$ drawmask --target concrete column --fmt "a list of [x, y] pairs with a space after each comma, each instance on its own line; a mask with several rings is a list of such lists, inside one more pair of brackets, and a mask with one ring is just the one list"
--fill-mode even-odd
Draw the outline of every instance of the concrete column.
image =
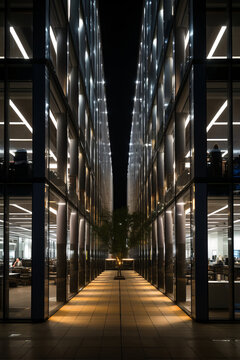
[[178, 91], [184, 72], [185, 60], [185, 38], [186, 28], [184, 27], [178, 27], [176, 33], [176, 43], [175, 41], [176, 47], [176, 91]]
[[159, 216], [157, 221], [157, 225], [158, 245], [158, 285], [160, 289], [165, 290], [165, 244], [164, 231], [163, 216]]
[[69, 191], [75, 193], [76, 191], [76, 179], [78, 171], [78, 151], [77, 140], [75, 139], [71, 139], [70, 142], [70, 171], [69, 176], [70, 184]]
[[177, 210], [176, 208], [177, 213], [176, 224], [176, 233], [177, 255], [177, 260], [176, 258], [177, 266], [177, 301], [180, 302], [185, 302], [186, 300], [186, 286], [185, 267], [186, 269], [185, 262], [185, 244], [186, 240], [185, 229], [185, 216], [184, 205], [182, 204], [177, 204]]
[[78, 240], [79, 248], [79, 265], [78, 269], [79, 275], [79, 288], [83, 287], [85, 284], [85, 220], [82, 218], [81, 217], [79, 224]]
[[168, 210], [165, 215], [165, 229], [166, 249], [166, 259], [165, 257], [166, 265], [166, 275], [165, 280], [166, 288], [166, 292], [172, 294], [173, 292], [173, 230], [172, 211]]
[[165, 167], [167, 183], [167, 188], [169, 188], [173, 181], [173, 171], [174, 173], [173, 164], [174, 155], [173, 148], [173, 136], [171, 135], [166, 135], [165, 142]]
[[162, 152], [158, 152], [157, 159], [157, 179], [159, 195], [159, 202], [161, 203], [165, 200], [163, 199], [164, 187], [164, 153]]
[[57, 114], [57, 167], [58, 177], [65, 183], [66, 183], [66, 179], [67, 159], [67, 123], [66, 119], [65, 114], [59, 114], [61, 113]]
[[70, 219], [70, 292], [72, 293], [76, 293], [78, 289], [78, 236], [77, 232], [78, 228], [77, 217], [77, 212], [73, 211], [75, 212], [71, 212]]
[[167, 104], [170, 100], [172, 96], [172, 83], [173, 65], [173, 61], [172, 57], [167, 57], [165, 61], [165, 73], [164, 71], [165, 76], [164, 91], [165, 97], [165, 101]]
[[65, 302], [66, 298], [66, 250], [67, 228], [67, 213], [66, 204], [59, 204], [58, 206], [57, 219], [57, 301], [61, 302]]
[[185, 168], [185, 122], [187, 115], [183, 113], [177, 113], [176, 116], [176, 120], [175, 124], [176, 128], [176, 171], [178, 175], [182, 174]]

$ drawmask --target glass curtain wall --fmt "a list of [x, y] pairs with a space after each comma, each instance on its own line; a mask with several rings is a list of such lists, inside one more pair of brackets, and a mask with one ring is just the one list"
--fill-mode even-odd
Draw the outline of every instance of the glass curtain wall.
[[4, 207], [3, 198], [1, 195], [0, 200], [0, 319], [2, 319], [3, 315], [3, 293], [4, 295], [3, 289], [3, 285], [4, 265]]
[[8, 275], [9, 287], [9, 318], [16, 318], [25, 319], [31, 317], [31, 294], [32, 272], [32, 197], [10, 197], [9, 200], [9, 271]]
[[65, 292], [66, 287], [65, 283], [66, 275], [66, 205], [65, 201], [51, 191], [50, 190], [49, 201], [49, 207], [48, 236], [49, 258], [49, 313], [50, 315], [65, 302], [66, 296]]
[[165, 262], [166, 266], [165, 271], [165, 286], [167, 295], [173, 300], [177, 299], [176, 298], [176, 254], [175, 231], [175, 210], [174, 205], [166, 209], [165, 218]]

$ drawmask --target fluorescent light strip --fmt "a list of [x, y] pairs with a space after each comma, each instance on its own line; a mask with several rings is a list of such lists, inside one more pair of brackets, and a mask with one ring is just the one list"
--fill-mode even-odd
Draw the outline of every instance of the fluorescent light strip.
[[[21, 122], [9, 122], [9, 125], [25, 125]], [[4, 122], [0, 122], [0, 125], [4, 125]]]
[[24, 124], [30, 131], [32, 133], [33, 133], [33, 129], [32, 128], [28, 122], [16, 106], [11, 99], [10, 101], [9, 99], [9, 104], [10, 106], [15, 112]]
[[188, 31], [184, 40], [185, 46], [185, 51], [187, 47], [189, 42], [189, 31]]
[[186, 215], [190, 213], [191, 209], [189, 208], [185, 210], [185, 213]]
[[56, 129], [57, 129], [57, 122], [51, 110], [49, 110], [50, 118], [52, 122]]
[[30, 142], [33, 140], [31, 139], [12, 139], [14, 138], [10, 139], [12, 138], [8, 139], [11, 141], [22, 142]]
[[226, 30], [227, 26], [222, 26], [215, 40], [209, 53], [207, 57], [207, 59], [211, 59], [221, 40]]
[[207, 141], [211, 142], [222, 141], [228, 141], [228, 139], [226, 138], [207, 138]]
[[227, 156], [228, 150], [224, 150], [222, 153], [222, 157], [224, 157], [226, 154]]
[[49, 150], [50, 154], [51, 157], [56, 161], [57, 161], [57, 157], [55, 155], [52, 151], [53, 150]]
[[53, 47], [56, 54], [57, 54], [57, 40], [54, 34], [52, 27], [50, 25], [50, 38], [52, 42]]
[[16, 226], [15, 228], [21, 229], [27, 231], [31, 231], [31, 229], [29, 229], [22, 227]]
[[190, 115], [188, 115], [185, 121], [185, 129], [187, 127], [190, 121]]
[[32, 212], [27, 209], [20, 206], [16, 204], [10, 204], [10, 205], [15, 207], [26, 212], [30, 214], [32, 214]]
[[222, 212], [221, 211], [226, 209], [227, 207], [228, 209], [228, 205], [227, 205], [223, 207], [217, 210], [216, 210], [213, 212], [209, 214], [208, 213], [208, 217], [218, 213], [218, 212]]
[[11, 25], [10, 28], [10, 32], [16, 43], [21, 53], [25, 59], [29, 59], [29, 57], [26, 52], [17, 34], [15, 30]]
[[228, 100], [226, 100], [217, 112], [213, 118], [210, 122], [208, 126], [207, 127], [207, 133], [210, 130], [213, 125], [221, 115], [228, 105]]
[[56, 210], [51, 207], [49, 207], [49, 211], [56, 215], [57, 215], [57, 210]]

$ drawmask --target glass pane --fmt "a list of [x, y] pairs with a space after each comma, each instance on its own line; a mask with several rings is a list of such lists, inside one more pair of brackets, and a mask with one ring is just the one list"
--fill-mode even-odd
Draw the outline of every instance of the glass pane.
[[207, 122], [206, 126], [207, 138], [207, 160], [208, 176], [218, 178], [227, 175], [228, 155], [228, 111], [227, 88], [227, 84], [219, 82], [218, 83], [212, 82], [207, 83]]
[[9, 318], [21, 318], [23, 319], [31, 317], [31, 281], [32, 259], [32, 197], [27, 197], [17, 198], [11, 197], [9, 200], [9, 260], [10, 264], [9, 271]]
[[177, 286], [177, 301], [187, 310], [191, 313], [191, 287], [192, 273], [191, 269], [192, 249], [192, 228], [191, 219], [192, 207], [192, 203], [189, 190], [184, 196], [177, 201], [177, 222], [176, 226], [177, 246], [177, 279], [178, 283]]
[[207, 4], [206, 27], [206, 55], [207, 59], [218, 59], [227, 58], [227, 35], [228, 31], [227, 26], [227, 6], [226, 1], [218, 0], [207, 0]]
[[0, 59], [3, 58], [4, 58], [5, 45], [5, 41], [4, 26], [5, 26], [4, 21], [5, 23], [4, 16], [4, 0], [0, 0]]
[[177, 191], [182, 190], [184, 186], [188, 183], [190, 179], [191, 163], [191, 123], [190, 119], [189, 98], [189, 86], [187, 85], [184, 90], [181, 97], [180, 101], [178, 102], [177, 109], [175, 129], [176, 133], [176, 175], [177, 179], [176, 181]]
[[[234, 261], [234, 301], [235, 317], [236, 319], [240, 319], [240, 192], [239, 190], [235, 190], [234, 198], [233, 211], [234, 222], [233, 220], [234, 232], [233, 231], [234, 236], [234, 245], [233, 249]], [[236, 188], [240, 189], [240, 184], [235, 184], [235, 188]]]
[[10, 10], [9, 20], [10, 44], [10, 57], [15, 58], [22, 58], [27, 59], [32, 58], [33, 36], [33, 27], [32, 4], [32, 0], [28, 0], [23, 2], [21, 2], [14, 0], [9, 0]]
[[229, 268], [228, 263], [229, 256], [228, 243], [228, 231], [229, 227], [228, 216], [229, 211], [228, 206], [228, 202], [227, 189], [225, 196], [217, 195], [212, 195], [213, 193], [218, 191], [221, 195], [222, 189], [217, 190], [216, 185], [209, 187], [208, 208], [208, 280], [209, 302], [209, 319], [229, 319], [229, 298], [230, 294], [229, 283]]
[[235, 58], [240, 58], [240, 40], [239, 42], [240, 34], [240, 20], [239, 22], [240, 16], [240, 7], [239, 0], [233, 0], [232, 3], [232, 57]]
[[25, 83], [10, 83], [9, 108], [9, 137], [10, 135], [9, 144], [10, 167], [9, 169], [11, 179], [20, 178], [25, 178], [30, 176], [32, 171], [32, 135], [33, 131], [32, 122], [32, 85], [30, 81]]
[[[234, 82], [233, 85], [233, 100], [232, 104], [233, 110], [233, 124], [232, 122], [233, 128], [233, 176], [237, 182], [240, 181], [240, 83], [238, 82]], [[235, 186], [235, 190], [240, 190], [240, 186], [239, 188], [237, 183]]]
[[3, 283], [4, 265], [4, 249], [3, 245], [4, 235], [4, 208], [3, 199], [1, 196], [0, 203], [0, 318], [4, 317], [3, 316]]
[[176, 255], [175, 236], [175, 211], [173, 206], [166, 211], [165, 218], [165, 238], [166, 260], [166, 278], [165, 280], [166, 292], [171, 299], [175, 300], [175, 291], [176, 285], [175, 266]]
[[77, 211], [75, 211], [72, 207], [68, 206], [68, 210], [67, 231], [67, 246], [66, 250], [67, 258], [67, 298], [70, 298], [76, 291], [77, 293], [77, 226]]
[[48, 231], [49, 241], [49, 314], [53, 313], [65, 300], [65, 241], [66, 243], [65, 234], [63, 228], [66, 224], [66, 207], [65, 202], [54, 194], [50, 192], [49, 205], [49, 227]]
[[164, 229], [164, 220], [163, 216], [159, 216], [157, 221], [157, 225], [158, 229], [157, 228], [158, 240], [158, 284], [159, 288], [163, 291], [165, 291], [165, 248]]
[[66, 186], [66, 169], [67, 163], [66, 159], [67, 155], [67, 127], [66, 116], [64, 113], [64, 108], [60, 100], [58, 93], [54, 87], [52, 80], [51, 82], [50, 106], [49, 113], [49, 126], [50, 130], [49, 143], [49, 178], [60, 190], [64, 191]]
[[4, 157], [4, 86], [2, 82], [0, 84], [0, 179], [3, 175], [3, 171]]

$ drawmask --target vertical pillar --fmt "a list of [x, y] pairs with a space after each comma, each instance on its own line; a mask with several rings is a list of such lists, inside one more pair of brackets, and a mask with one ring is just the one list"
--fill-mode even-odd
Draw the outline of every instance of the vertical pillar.
[[59, 113], [58, 115], [57, 113], [57, 165], [58, 177], [65, 183], [66, 183], [67, 153], [67, 140], [66, 142], [67, 136], [67, 126], [66, 115], [64, 114]]
[[78, 169], [78, 153], [77, 140], [75, 139], [71, 139], [70, 142], [70, 175], [69, 173], [70, 181], [70, 185], [69, 192], [71, 192], [75, 193], [76, 191], [76, 180]]
[[176, 81], [176, 92], [177, 92], [181, 83], [182, 77], [184, 73], [185, 59], [185, 29], [187, 28], [181, 27], [177, 27], [176, 34]]
[[70, 280], [70, 292], [75, 294], [78, 290], [78, 234], [77, 229], [78, 231], [77, 212], [75, 211], [71, 212], [70, 221], [70, 275], [71, 273]]
[[177, 256], [176, 260], [177, 276], [177, 286], [176, 288], [177, 292], [176, 296], [177, 302], [185, 302], [186, 300], [186, 289], [185, 266], [185, 216], [184, 205], [180, 204], [177, 203], [176, 209], [177, 213], [176, 222], [176, 250]]
[[173, 181], [173, 141], [173, 136], [171, 135], [166, 135], [165, 142], [165, 169], [166, 173], [167, 187], [169, 188]]
[[176, 116], [176, 120], [175, 124], [176, 128], [176, 171], [177, 175], [181, 175], [184, 170], [185, 164], [185, 121], [186, 115], [181, 113], [177, 113]]
[[172, 294], [173, 292], [173, 227], [172, 216], [172, 212], [168, 211], [167, 210], [165, 217], [165, 229], [166, 249], [166, 275], [165, 279], [166, 289], [166, 293], [168, 293]]
[[61, 302], [65, 302], [66, 300], [66, 265], [67, 261], [66, 256], [66, 250], [67, 228], [67, 213], [66, 204], [64, 203], [58, 205], [57, 220], [57, 301]]
[[163, 216], [159, 216], [157, 221], [158, 229], [157, 228], [158, 232], [158, 286], [161, 290], [165, 290], [165, 246], [164, 231]]
[[43, 62], [45, 58], [49, 58], [49, 32], [45, 30], [49, 28], [49, 0], [45, 0], [41, 2], [34, 0], [33, 5], [33, 56], [35, 60], [33, 66], [33, 177], [32, 208], [32, 307], [31, 312], [32, 320], [36, 321], [45, 320], [48, 316], [48, 260], [46, 252], [47, 247], [46, 220], [46, 211], [45, 207], [46, 201], [45, 185], [46, 165], [45, 155], [47, 144], [48, 119], [49, 89], [49, 73]]
[[81, 217], [79, 224], [79, 231], [78, 236], [79, 236], [78, 240], [79, 246], [79, 288], [83, 287], [85, 284], [85, 220], [82, 218]]

